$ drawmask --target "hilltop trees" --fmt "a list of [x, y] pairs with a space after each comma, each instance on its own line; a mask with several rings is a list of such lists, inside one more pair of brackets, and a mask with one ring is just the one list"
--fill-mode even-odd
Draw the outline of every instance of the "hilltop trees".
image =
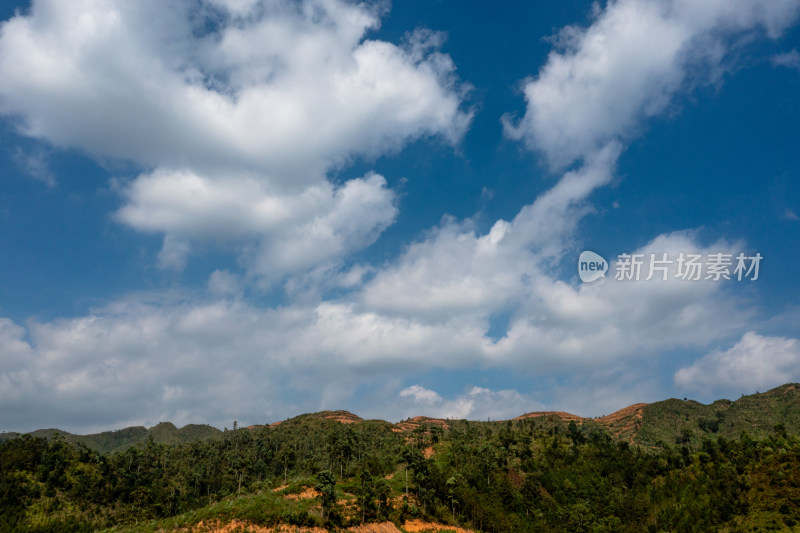
[[[220, 507], [229, 519], [236, 499], [260, 498], [255, 519], [268, 526], [280, 522], [302, 525], [346, 525], [385, 519], [400, 521], [411, 515], [488, 532], [557, 530], [584, 531], [656, 531], [755, 530], [790, 528], [800, 524], [800, 440], [779, 424], [769, 437], [758, 440], [743, 432], [737, 439], [707, 437], [698, 443], [641, 448], [617, 441], [596, 427], [574, 424], [449, 422], [448, 429], [394, 432], [388, 424], [371, 422], [347, 425], [312, 417], [301, 417], [271, 430], [267, 427], [229, 431], [219, 438], [172, 446], [147, 440], [124, 451], [103, 455], [57, 437], [48, 441], [25, 436], [0, 443], [0, 531], [88, 530], [171, 516], [219, 502], [230, 502]], [[319, 493], [310, 500], [289, 500], [273, 490], [306, 491], [313, 487]]]

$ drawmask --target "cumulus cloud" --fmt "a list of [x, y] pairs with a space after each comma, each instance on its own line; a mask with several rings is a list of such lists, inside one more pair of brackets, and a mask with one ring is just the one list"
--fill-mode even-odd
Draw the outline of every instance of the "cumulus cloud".
[[599, 11], [589, 28], [567, 26], [555, 38], [558, 48], [550, 53], [546, 64], [535, 78], [523, 84], [527, 107], [525, 116], [515, 123], [509, 115], [503, 121], [506, 133], [511, 138], [524, 140], [529, 147], [543, 153], [554, 168], [560, 168], [593, 153], [614, 140], [628, 140], [640, 129], [642, 120], [662, 113], [672, 102], [676, 92], [693, 84], [706, 82], [720, 75], [728, 47], [725, 41], [735, 34], [760, 29], [775, 38], [795, 20], [800, 5], [796, 1], [748, 0], [697, 2], [689, 0], [674, 0], [659, 2], [640, 0], [618, 0], [609, 2], [606, 8]]
[[[510, 223], [499, 219], [485, 235], [478, 235], [470, 223], [447, 220], [423, 240], [411, 245], [397, 263], [377, 273], [360, 294], [360, 304], [369, 309], [430, 321], [459, 315], [487, 328], [493, 313], [510, 315], [507, 335], [495, 342], [486, 342], [481, 351], [484, 360], [504, 365], [513, 362], [541, 372], [554, 371], [578, 364], [591, 366], [678, 346], [703, 346], [740, 328], [751, 315], [744, 302], [733, 299], [720, 283], [682, 281], [627, 283], [611, 281], [578, 287], [560, 279], [558, 263], [574, 245], [576, 223], [593, 210], [588, 200], [592, 192], [610, 182], [618, 156], [647, 118], [664, 112], [675, 96], [722, 69], [732, 36], [759, 30], [774, 38], [797, 16], [799, 2], [651, 2], [619, 0], [598, 11], [590, 28], [567, 27], [557, 38], [560, 50], [552, 52], [536, 79], [526, 82], [527, 113], [516, 125], [504, 118], [507, 133], [546, 155], [556, 169], [580, 160], [578, 167], [565, 173], [556, 185], [522, 210]], [[716, 243], [710, 247], [702, 246], [689, 232], [660, 235], [640, 249], [640, 253], [740, 252], [742, 244]]]
[[395, 193], [387, 188], [386, 180], [377, 173], [350, 180], [336, 188], [327, 180], [296, 194], [275, 194], [257, 177], [228, 175], [217, 179], [185, 171], [177, 172], [160, 170], [140, 177], [121, 191], [128, 203], [115, 214], [118, 220], [144, 232], [166, 232], [162, 254], [164, 266], [182, 268], [189, 250], [188, 243], [196, 240], [241, 249], [242, 259], [248, 270], [266, 280], [271, 281], [333, 261], [339, 261], [348, 254], [372, 244], [386, 227], [393, 223], [397, 213]]
[[[483, 236], [467, 221], [447, 220], [421, 241], [411, 245], [394, 264], [378, 271], [355, 296], [358, 312], [383, 315], [395, 325], [426, 324], [441, 327], [459, 323], [470, 324], [470, 334], [452, 332], [454, 337], [475, 340], [471, 349], [462, 349], [453, 365], [462, 365], [475, 358], [485, 365], [509, 365], [540, 375], [548, 372], [594, 370], [614, 362], [677, 347], [703, 347], [740, 329], [753, 315], [743, 299], [731, 296], [723, 282], [682, 280], [676, 277], [677, 263], [670, 264], [667, 281], [647, 280], [648, 271], [643, 271], [640, 283], [614, 280], [615, 262], [607, 279], [595, 284], [576, 284], [576, 279], [561, 280], [560, 262], [567, 250], [572, 249], [576, 223], [591, 210], [585, 200], [592, 190], [610, 181], [620, 146], [611, 145], [590, 159], [580, 169], [566, 173], [554, 187], [522, 210], [511, 222], [500, 220]], [[658, 236], [630, 253], [676, 257], [679, 253], [696, 254], [726, 253], [735, 256], [745, 244], [720, 241], [703, 246], [692, 231], [681, 231]], [[488, 338], [492, 316], [508, 316], [507, 330], [496, 341]]]
[[279, 379], [268, 366], [271, 360], [265, 353], [264, 347], [281, 338], [281, 321], [292, 317], [273, 318], [270, 312], [254, 310], [237, 301], [225, 300], [205, 302], [162, 296], [152, 300], [132, 300], [120, 301], [82, 317], [30, 324], [26, 330], [7, 321], [1, 331], [0, 366], [2, 418], [11, 427], [34, 429], [30, 424], [50, 424], [77, 430], [167, 420], [180, 424], [204, 421], [223, 427], [236, 417], [260, 420], [267, 418], [276, 401], [269, 383]]
[[[392, 321], [377, 316], [353, 315], [348, 309], [327, 305], [311, 308], [296, 306], [270, 310], [250, 306], [231, 293], [234, 280], [220, 271], [209, 280], [227, 292], [223, 298], [198, 299], [177, 293], [121, 300], [78, 318], [29, 323], [26, 329], [7, 319], [0, 320], [0, 412], [5, 429], [30, 430], [42, 425], [54, 425], [73, 431], [91, 431], [133, 424], [153, 424], [162, 419], [177, 423], [206, 422], [222, 427], [235, 419], [249, 423], [262, 423], [324, 408], [339, 408], [352, 397], [354, 375], [359, 385], [383, 383], [439, 366], [438, 356], [470, 365], [457, 354], [475, 348], [482, 341], [479, 331], [462, 341], [453, 338], [459, 326], [437, 328]], [[394, 420], [416, 415], [499, 419], [517, 415], [540, 406], [530, 397], [512, 390], [493, 391], [475, 386], [454, 398], [443, 398], [435, 392], [412, 386], [381, 402], [380, 408], [361, 406], [375, 415]]]
[[[0, 72], [4, 80], [0, 93], [1, 112], [19, 116], [23, 133], [64, 146], [76, 147], [103, 158], [116, 157], [155, 167], [204, 169], [250, 168], [269, 175], [270, 184], [291, 190], [317, 183], [327, 169], [355, 154], [378, 155], [416, 136], [439, 133], [456, 142], [469, 122], [469, 115], [459, 110], [460, 98], [453, 85], [453, 63], [437, 50], [436, 34], [420, 32], [411, 36], [405, 47], [363, 37], [380, 24], [376, 13], [361, 5], [329, 0], [309, 0], [298, 4], [274, 3], [249, 17], [227, 20], [185, 1], [167, 5], [153, 0], [134, 3], [108, 0], [84, 0], [67, 4], [54, 0], [36, 0], [29, 14], [19, 15], [3, 24], [0, 42]], [[214, 30], [201, 34], [207, 24]]]
[[527, 206], [510, 222], [497, 220], [486, 235], [478, 235], [470, 221], [459, 222], [449, 218], [431, 232], [427, 239], [411, 245], [396, 264], [380, 271], [366, 284], [360, 300], [369, 308], [391, 313], [404, 313], [419, 316], [438, 317], [492, 312], [518, 303], [525, 295], [531, 280], [542, 278], [547, 267], [561, 258], [570, 245], [575, 225], [589, 211], [584, 201], [591, 191], [610, 180], [619, 148], [615, 144], [601, 151], [579, 170], [567, 173], [558, 184]]
[[[381, 272], [348, 300], [328, 301], [314, 305], [311, 319], [285, 350], [296, 361], [305, 361], [309, 366], [320, 360], [362, 375], [376, 376], [388, 372], [411, 372], [440, 368], [509, 367], [540, 376], [556, 372], [592, 373], [611, 364], [652, 355], [666, 349], [702, 347], [736, 333], [755, 316], [749, 302], [727, 290], [726, 283], [753, 283], [746, 281], [683, 280], [676, 276], [677, 264], [670, 265], [668, 279], [645, 281], [646, 271], [640, 281], [617, 281], [612, 277], [592, 285], [561, 281], [545, 268], [534, 253], [527, 256], [512, 248], [514, 256], [485, 244], [480, 236], [454, 233], [430, 249], [443, 254], [423, 255], [412, 247], [399, 262], [398, 272], [407, 268], [415, 275], [393, 276], [391, 285], [384, 283]], [[633, 253], [677, 256], [680, 252], [701, 254], [720, 253], [736, 254], [743, 245], [721, 241], [702, 247], [689, 231], [659, 236]], [[497, 341], [488, 337], [492, 314], [508, 312], [508, 329]], [[438, 262], [443, 270], [453, 270], [453, 280], [446, 286], [438, 269], [420, 268], [419, 262]], [[518, 264], [529, 265], [529, 270], [513, 270]], [[458, 260], [472, 268], [460, 271]], [[501, 297], [494, 298], [493, 291], [501, 291]]]
[[158, 255], [158, 264], [160, 268], [180, 271], [185, 268], [190, 250], [190, 244], [186, 241], [174, 235], [167, 235], [164, 239], [162, 248]]
[[[611, 277], [597, 283], [576, 285], [546, 276], [532, 278], [526, 290], [526, 297], [511, 318], [507, 334], [488, 349], [487, 359], [530, 367], [540, 372], [602, 368], [617, 361], [651, 355], [670, 348], [704, 346], [738, 330], [753, 316], [745, 301], [730, 295], [723, 282], [682, 280], [675, 277], [673, 264], [667, 281], [656, 279], [648, 281], [619, 281]], [[734, 253], [739, 247], [722, 242], [706, 247], [700, 246], [690, 233], [679, 232], [658, 237], [632, 253], [677, 255], [680, 251], [703, 254], [717, 252]], [[612, 263], [610, 276], [617, 266]]]
[[550, 403], [555, 409], [586, 417], [595, 417], [607, 415], [635, 403], [646, 403], [663, 400], [666, 394], [658, 376], [636, 367], [628, 366], [624, 369], [609, 368], [595, 373], [592, 380], [577, 379], [566, 377], [550, 391]]
[[[621, 371], [630, 372], [629, 364], [658, 351], [678, 347], [702, 347], [740, 331], [751, 317], [746, 302], [728, 297], [721, 283], [710, 281], [607, 281], [577, 286], [532, 270], [531, 278], [519, 280], [517, 304], [510, 317], [508, 334], [496, 342], [487, 337], [488, 320], [484, 309], [432, 319], [422, 314], [372, 310], [358, 301], [335, 300], [310, 305], [294, 304], [266, 310], [244, 302], [237, 276], [218, 270], [209, 278], [209, 298], [165, 293], [120, 300], [81, 317], [29, 323], [26, 329], [4, 318], [0, 323], [0, 417], [14, 429], [31, 429], [29, 420], [87, 430], [114, 424], [151, 423], [167, 419], [180, 423], [206, 421], [222, 426], [235, 419], [254, 423], [280, 419], [301, 412], [338, 407], [351, 400], [357, 384], [378, 383], [439, 369], [504, 368], [530, 376], [545, 376], [567, 371], [583, 394], [557, 393], [558, 405], [586, 415], [602, 414], [597, 409], [615, 407], [636, 396], [616, 389], [601, 403], [580, 384], [601, 374], [615, 383]], [[394, 400], [369, 408], [372, 415], [395, 419], [417, 415], [504, 419], [539, 407], [525, 392], [472, 389], [456, 397], [444, 397], [434, 391], [411, 385]], [[689, 233], [676, 233], [657, 238], [636, 252], [735, 251], [737, 246], [718, 243], [702, 249]]]
[[451, 143], [459, 142], [472, 116], [461, 108], [463, 88], [457, 84], [451, 59], [438, 51], [443, 37], [430, 31], [411, 32], [402, 46], [364, 37], [379, 26], [379, 11], [364, 5], [332, 0], [264, 4], [247, 1], [180, 2], [84, 0], [67, 4], [56, 0], [36, 0], [28, 13], [15, 16], [0, 27], [0, 113], [16, 117], [21, 133], [64, 147], [78, 148], [100, 159], [116, 158], [135, 162], [149, 170], [119, 188], [126, 202], [116, 218], [136, 229], [165, 234], [165, 245], [158, 262], [164, 267], [181, 269], [194, 241], [234, 240], [241, 248], [257, 248], [248, 263], [255, 273], [271, 280], [330, 261], [371, 243], [395, 217], [394, 198], [383, 179], [370, 175], [334, 187], [325, 175], [357, 156], [372, 157], [396, 150], [412, 139], [436, 134]]
[[435, 229], [430, 238], [411, 245], [396, 264], [378, 272], [365, 286], [360, 295], [360, 300], [366, 308], [386, 313], [399, 314], [431, 320], [446, 319], [455, 315], [472, 315], [501, 307], [514, 297], [523, 277], [535, 268], [520, 251], [502, 244], [512, 226], [503, 220], [497, 221], [487, 235], [477, 235], [469, 222], [461, 223], [448, 219], [443, 225]]
[[[30, 423], [56, 425], [78, 431], [134, 423], [152, 423], [167, 419], [179, 424], [202, 421], [222, 426], [235, 419], [261, 423], [308, 411], [341, 406], [353, 393], [353, 375], [362, 383], [410, 374], [436, 367], [471, 363], [461, 356], [481, 345], [481, 330], [457, 323], [437, 327], [360, 312], [341, 304], [297, 305], [265, 310], [245, 303], [236, 292], [235, 279], [220, 271], [208, 281], [222, 296], [204, 299], [178, 293], [147, 295], [118, 301], [80, 317], [43, 322], [31, 321], [26, 329], [7, 319], [0, 320], [0, 418], [12, 429], [36, 429]], [[383, 417], [401, 414], [389, 404]]]
[[685, 389], [739, 392], [743, 393], [757, 389], [763, 390], [800, 379], [800, 341], [794, 338], [762, 336], [752, 330], [743, 335], [739, 341], [728, 350], [716, 350], [706, 355], [692, 364], [677, 371], [675, 375], [675, 383]]
[[789, 52], [782, 54], [777, 55], [772, 58], [773, 65], [796, 69], [800, 69], [800, 52], [796, 49], [794, 49]]
[[410, 317], [391, 316], [359, 308], [354, 305], [340, 302], [324, 302], [316, 306], [309, 315], [314, 317], [290, 347], [293, 359], [305, 361], [310, 366], [321, 359], [359, 373], [368, 374], [397, 371], [428, 370], [434, 368], [451, 368], [468, 367], [480, 362], [482, 349], [487, 341], [483, 336], [483, 322], [455, 317], [443, 322], [430, 322]]
[[421, 415], [440, 418], [482, 420], [487, 419], [500, 420], [509, 419], [531, 411], [542, 409], [542, 405], [530, 397], [512, 389], [495, 391], [487, 388], [473, 386], [464, 392], [449, 399], [442, 398], [437, 392], [418, 385], [413, 385], [400, 391], [398, 400], [406, 411], [408, 417]]
[[208, 279], [208, 289], [210, 294], [217, 297], [238, 296], [242, 296], [241, 282], [237, 276], [227, 271], [221, 270], [215, 270]]
[[[261, 8], [249, 1], [215, 0], [219, 27], [200, 37], [186, 3], [152, 18], [156, 4], [84, 0], [75, 10], [82, 16], [62, 21], [68, 7], [61, 2], [36, 2], [30, 15], [18, 16], [0, 29], [0, 71], [9, 81], [0, 85], [0, 110], [18, 115], [25, 133], [101, 156], [129, 159], [151, 168], [117, 186], [126, 203], [115, 216], [140, 231], [165, 234], [162, 266], [181, 269], [196, 240], [239, 247], [241, 264], [268, 283], [299, 272], [307, 274], [294, 285], [326, 283], [348, 291], [328, 301], [294, 299], [269, 310], [244, 301], [238, 276], [216, 271], [209, 279], [210, 300], [164, 295], [154, 301], [121, 300], [84, 316], [22, 326], [0, 321], [0, 397], [4, 420], [19, 428], [29, 417], [77, 426], [135, 420], [209, 421], [221, 425], [232, 419], [262, 421], [346, 400], [355, 381], [410, 375], [435, 369], [500, 367], [536, 376], [570, 371], [578, 382], [608, 367], [618, 377], [620, 366], [674, 347], [701, 348], [738, 334], [753, 315], [748, 301], [730, 295], [724, 282], [678, 280], [625, 282], [610, 278], [587, 286], [562, 277], [562, 261], [575, 247], [577, 223], [591, 211], [590, 193], [610, 182], [624, 144], [648, 116], [663, 112], [699, 63], [719, 67], [727, 35], [760, 27], [773, 36], [794, 16], [797, 2], [611, 2], [588, 29], [568, 29], [559, 36], [564, 50], [552, 53], [537, 79], [526, 84], [527, 114], [517, 125], [507, 122], [507, 132], [546, 154], [554, 165], [581, 162], [510, 221], [498, 220], [482, 235], [472, 222], [447, 218], [387, 266], [358, 265], [340, 272], [336, 265], [346, 255], [371, 244], [396, 217], [396, 197], [382, 177], [372, 173], [334, 186], [324, 175], [350, 157], [386, 152], [419, 135], [437, 134], [453, 142], [462, 134], [470, 116], [461, 110], [452, 61], [437, 51], [441, 36], [417, 32], [403, 47], [363, 38], [378, 22], [377, 14], [361, 6], [323, 0]], [[536, 403], [523, 393], [473, 388], [449, 398], [416, 384], [398, 391], [399, 413], [500, 419], [534, 409]], [[721, 241], [705, 246], [689, 231], [657, 236], [634, 253], [736, 253], [745, 245]], [[495, 340], [487, 336], [493, 316], [508, 316], [506, 334]], [[586, 394], [570, 404], [576, 411], [592, 413], [596, 395]]]
[[[760, 32], [774, 39], [797, 18], [800, 1], [767, 2], [759, 1], [712, 2], [617, 0], [597, 9], [589, 27], [566, 26], [554, 39], [556, 46], [535, 78], [526, 80], [523, 88], [527, 105], [525, 115], [516, 121], [509, 115], [502, 117], [506, 135], [543, 154], [553, 169], [562, 169], [578, 161], [577, 169], [566, 172], [557, 185], [519, 213], [508, 232], [517, 239], [518, 256], [534, 267], [525, 271], [515, 291], [518, 305], [509, 322], [507, 334], [487, 349], [486, 358], [500, 361], [529, 360], [534, 367], [555, 371], [572, 361], [591, 366], [638, 354], [651, 353], [677, 346], [703, 346], [740, 330], [751, 316], [744, 302], [732, 298], [719, 283], [678, 281], [627, 283], [607, 279], [597, 284], [576, 287], [559, 279], [557, 273], [547, 267], [547, 260], [559, 259], [570, 244], [577, 221], [592, 210], [587, 198], [596, 189], [610, 182], [615, 161], [625, 147], [641, 130], [646, 119], [666, 112], [677, 98], [698, 84], [717, 80], [728, 66], [733, 37]], [[677, 232], [656, 237], [637, 252], [642, 253], [736, 253], [744, 244], [719, 242], [709, 247], [701, 246], [691, 233]], [[452, 263], [470, 263], [464, 258]]]
[[432, 390], [426, 389], [419, 385], [413, 385], [402, 390], [398, 395], [402, 398], [411, 398], [415, 404], [428, 405], [442, 402], [443, 400], [439, 394]]
[[[744, 303], [728, 296], [722, 283], [709, 280], [687, 281], [674, 277], [676, 265], [672, 265], [668, 281], [629, 282], [610, 279], [604, 283], [577, 286], [558, 280], [543, 272], [534, 270], [516, 280], [513, 287], [519, 294], [516, 300], [507, 299], [495, 305], [488, 301], [472, 308], [454, 291], [454, 296], [464, 309], [458, 312], [435, 307], [448, 299], [437, 293], [416, 294], [420, 308], [407, 313], [378, 312], [369, 306], [327, 302], [316, 307], [313, 335], [303, 340], [310, 343], [309, 352], [319, 351], [320, 344], [346, 366], [363, 368], [468, 367], [476, 363], [512, 365], [536, 374], [549, 368], [560, 369], [574, 368], [576, 364], [590, 368], [604, 365], [610, 361], [676, 346], [702, 346], [740, 328], [752, 316]], [[686, 253], [737, 252], [738, 246], [719, 242], [705, 248], [698, 245], [689, 232], [679, 232], [658, 237], [634, 253]], [[515, 303], [507, 335], [496, 342], [487, 339], [488, 315], [510, 301]], [[428, 316], [422, 311], [427, 305], [441, 312], [440, 316]], [[492, 257], [498, 269], [502, 268], [504, 256]], [[412, 287], [397, 287], [400, 293]], [[425, 279], [413, 279], [424, 284]], [[724, 314], [726, 321], [718, 320]]]

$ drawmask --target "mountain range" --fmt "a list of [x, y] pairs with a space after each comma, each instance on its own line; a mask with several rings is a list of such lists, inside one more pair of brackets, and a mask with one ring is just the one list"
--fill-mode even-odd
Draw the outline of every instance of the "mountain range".
[[[545, 426], [564, 427], [572, 423], [608, 432], [614, 439], [647, 447], [656, 445], [660, 442], [671, 444], [696, 444], [707, 437], [737, 438], [744, 432], [756, 438], [765, 437], [780, 427], [788, 433], [800, 434], [800, 384], [792, 383], [777, 387], [766, 392], [743, 396], [734, 401], [722, 399], [706, 404], [691, 400], [673, 398], [652, 403], [637, 403], [601, 417], [588, 418], [561, 411], [539, 411], [526, 413], [512, 420], [535, 419]], [[86, 435], [79, 435], [56, 429], [42, 429], [30, 432], [30, 436], [50, 438], [59, 433], [67, 441], [82, 444], [101, 453], [109, 453], [122, 450], [151, 438], [157, 443], [174, 444], [220, 437], [224, 432], [207, 424], [192, 424], [179, 428], [169, 422], [162, 422], [150, 428], [138, 426]], [[438, 425], [446, 429], [449, 421], [443, 419], [418, 416], [394, 424], [383, 421], [371, 421], [390, 425], [395, 432], [410, 432], [423, 424]], [[289, 420], [305, 418], [323, 418], [346, 424], [363, 424], [365, 420], [347, 411], [324, 411], [297, 416]], [[14, 432], [0, 433], [0, 442], [18, 435]], [[493, 426], [507, 421], [474, 422]], [[269, 424], [274, 428], [285, 421]]]

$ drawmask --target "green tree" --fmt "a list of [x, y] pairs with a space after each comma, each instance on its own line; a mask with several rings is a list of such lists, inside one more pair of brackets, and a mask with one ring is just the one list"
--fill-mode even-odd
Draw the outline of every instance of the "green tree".
[[334, 474], [327, 470], [317, 473], [317, 481], [316, 490], [320, 492], [323, 516], [324, 517], [329, 515], [334, 507], [336, 502], [335, 489], [335, 479]]

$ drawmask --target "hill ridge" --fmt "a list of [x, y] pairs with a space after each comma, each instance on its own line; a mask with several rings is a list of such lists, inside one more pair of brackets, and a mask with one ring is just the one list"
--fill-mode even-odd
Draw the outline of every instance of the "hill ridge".
[[[705, 404], [693, 400], [673, 398], [650, 403], [635, 403], [600, 417], [584, 417], [563, 411], [532, 411], [510, 419], [491, 421], [469, 421], [482, 424], [497, 424], [502, 422], [531, 420], [556, 425], [576, 422], [590, 429], [597, 428], [607, 431], [616, 439], [644, 445], [654, 445], [660, 442], [671, 444], [697, 442], [706, 437], [737, 437], [743, 430], [757, 437], [769, 434], [778, 423], [788, 431], [800, 434], [800, 383], [787, 383], [762, 392], [741, 396], [738, 400], [721, 399]], [[218, 428], [204, 424], [187, 424], [178, 429], [173, 423], [163, 421], [151, 427], [136, 426], [86, 435], [73, 434], [56, 428], [41, 429], [26, 433], [35, 437], [50, 438], [57, 433], [69, 441], [82, 443], [102, 453], [117, 451], [144, 441], [151, 435], [157, 443], [178, 444], [192, 440], [213, 438], [223, 433]], [[276, 428], [281, 425], [314, 418], [347, 424], [378, 423], [390, 425], [393, 432], [411, 432], [423, 425], [439, 426], [443, 430], [448, 430], [453, 419], [422, 416], [409, 417], [396, 423], [379, 420], [366, 420], [348, 410], [324, 410], [262, 425], [252, 425], [242, 429], [255, 429], [261, 427]], [[0, 434], [0, 440], [6, 440], [21, 434], [11, 432]]]
[[108, 453], [125, 449], [144, 441], [149, 437], [153, 438], [154, 442], [165, 444], [179, 444], [190, 441], [215, 437], [222, 434], [222, 431], [207, 424], [187, 424], [179, 428], [170, 422], [161, 422], [149, 428], [142, 426], [131, 426], [119, 429], [87, 434], [76, 434], [56, 428], [41, 429], [25, 433], [11, 432], [0, 434], [0, 441], [25, 434], [33, 437], [52, 438], [57, 434], [69, 442], [82, 444], [101, 453]]

